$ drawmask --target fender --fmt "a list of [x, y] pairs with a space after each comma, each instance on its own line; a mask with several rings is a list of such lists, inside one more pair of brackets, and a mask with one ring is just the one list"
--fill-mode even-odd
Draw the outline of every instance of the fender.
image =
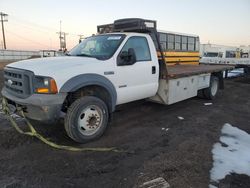
[[70, 79], [66, 82], [63, 85], [60, 89], [60, 93], [64, 93], [73, 92], [85, 86], [95, 85], [100, 86], [106, 89], [110, 95], [111, 96], [112, 108], [112, 113], [115, 109], [115, 108], [117, 97], [117, 93], [115, 88], [111, 81], [109, 80], [105, 77], [101, 75], [95, 74], [80, 74], [82, 75], [78, 75]]

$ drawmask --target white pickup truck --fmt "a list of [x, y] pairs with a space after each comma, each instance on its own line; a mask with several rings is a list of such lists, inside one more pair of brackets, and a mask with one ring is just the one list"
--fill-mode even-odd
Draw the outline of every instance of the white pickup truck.
[[104, 132], [108, 124], [109, 120], [117, 105], [122, 104], [141, 99], [147, 99], [164, 104], [171, 104], [196, 96], [198, 92], [208, 99], [214, 98], [220, 86], [223, 87], [222, 71], [229, 69], [231, 68], [227, 66], [211, 65], [177, 65], [167, 66], [164, 60], [164, 54], [161, 47], [157, 33], [155, 21], [139, 19], [124, 19], [115, 21], [108, 33], [104, 33], [89, 37], [85, 39], [65, 56], [61, 57], [53, 57], [24, 60], [7, 65], [4, 70], [5, 83], [1, 93], [7, 100], [9, 104], [21, 106], [27, 118], [40, 121], [49, 122], [57, 120], [62, 112], [66, 114], [64, 118], [65, 125], [65, 129], [69, 137], [78, 142], [83, 143], [100, 137]]

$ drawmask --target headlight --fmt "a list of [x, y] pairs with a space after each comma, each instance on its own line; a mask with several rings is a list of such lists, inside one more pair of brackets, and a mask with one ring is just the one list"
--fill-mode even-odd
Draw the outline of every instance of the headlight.
[[36, 76], [35, 75], [33, 84], [34, 88], [34, 92], [36, 93], [45, 94], [54, 94], [58, 92], [56, 83], [54, 79], [49, 77]]

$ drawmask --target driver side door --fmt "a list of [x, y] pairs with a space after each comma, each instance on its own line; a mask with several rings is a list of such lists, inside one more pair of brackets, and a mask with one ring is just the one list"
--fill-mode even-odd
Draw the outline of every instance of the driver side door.
[[[124, 103], [154, 96], [157, 90], [158, 86], [158, 77], [157, 68], [155, 64], [152, 60], [150, 49], [147, 38], [143, 36], [131, 36], [126, 42], [119, 54], [116, 61], [117, 61], [116, 72], [115, 70], [117, 76], [115, 81], [115, 85], [117, 92], [117, 104], [121, 104]], [[126, 64], [120, 62], [121, 55], [125, 54], [129, 54], [129, 51], [134, 51], [135, 56], [135, 60], [131, 65], [131, 61]]]

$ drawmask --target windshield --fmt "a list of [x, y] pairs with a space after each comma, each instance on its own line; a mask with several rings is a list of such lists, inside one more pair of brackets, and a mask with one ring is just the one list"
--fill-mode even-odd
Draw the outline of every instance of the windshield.
[[125, 36], [126, 35], [120, 34], [110, 34], [106, 35], [100, 35], [89, 37], [85, 39], [79, 44], [72, 49], [68, 54], [68, 55], [73, 56], [80, 56], [91, 57], [96, 58], [102, 60], [106, 60], [110, 58], [115, 52], [123, 40]]

